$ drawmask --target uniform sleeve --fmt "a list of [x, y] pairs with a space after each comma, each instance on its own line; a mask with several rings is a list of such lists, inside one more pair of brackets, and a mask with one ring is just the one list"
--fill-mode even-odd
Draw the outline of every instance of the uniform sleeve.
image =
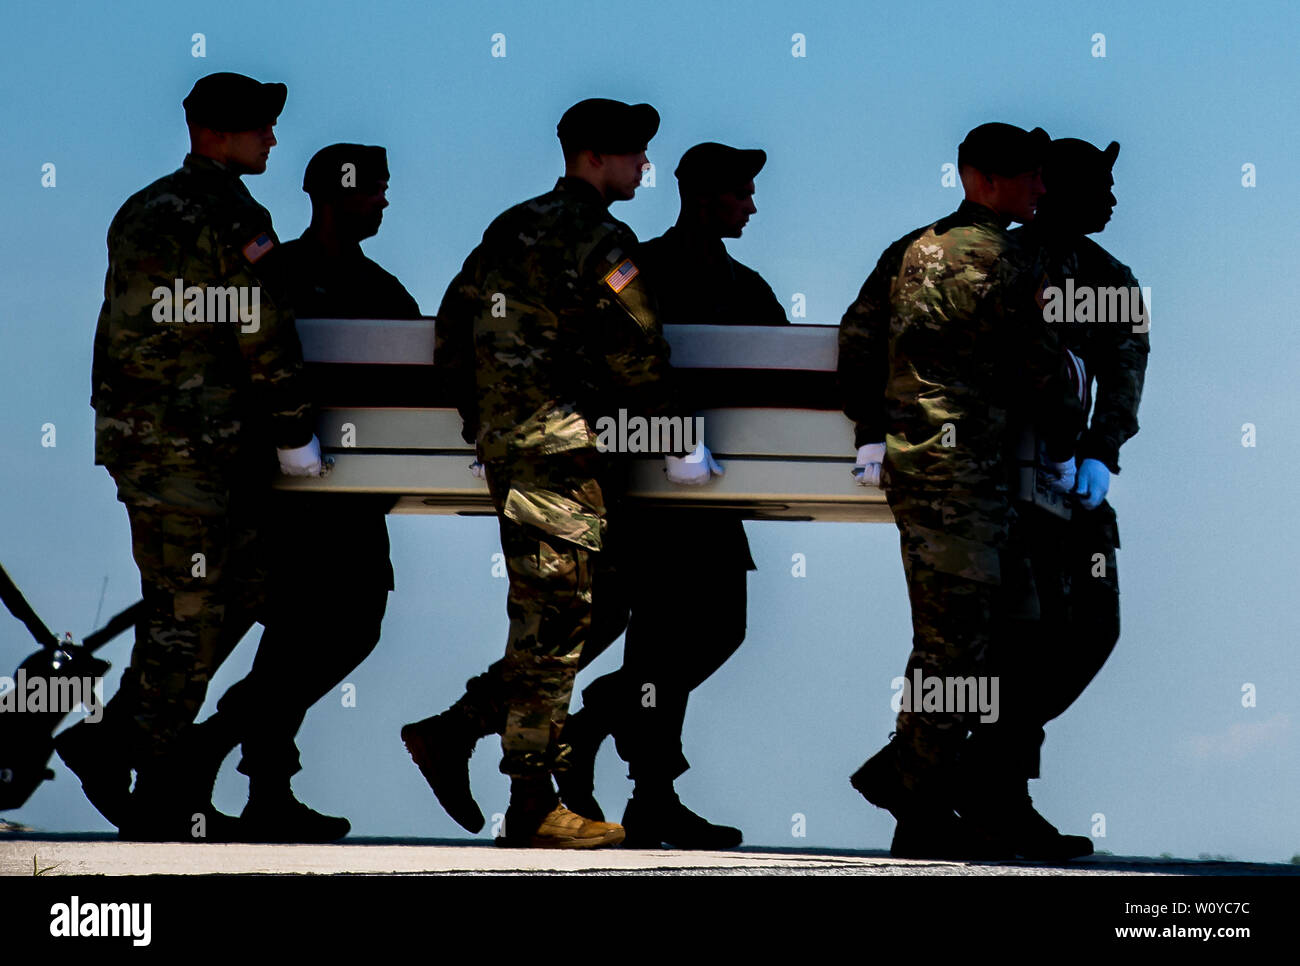
[[434, 362], [436, 377], [447, 386], [462, 420], [462, 438], [471, 445], [476, 441], [479, 423], [473, 338], [474, 320], [481, 308], [481, 294], [475, 282], [474, 265], [478, 249], [467, 258], [462, 268], [449, 285], [436, 312]]
[[626, 401], [628, 410], [648, 416], [688, 416], [681, 403], [670, 364], [670, 350], [663, 334], [653, 293], [636, 261], [636, 239], [628, 233], [615, 232], [600, 240], [584, 262], [590, 312], [588, 322], [596, 327], [592, 332], [604, 361], [603, 374], [612, 398]]
[[1047, 276], [1039, 261], [1016, 249], [1000, 257], [995, 267], [1000, 283], [994, 291], [1001, 330], [1004, 334], [1003, 350], [1016, 377], [1012, 380], [1013, 407], [1016, 411], [1033, 414], [1035, 428], [1045, 443], [1049, 457], [1062, 462], [1072, 457], [1083, 421], [1082, 404], [1066, 367], [1065, 349], [1056, 333], [1043, 316], [1039, 293], [1047, 283]]
[[842, 317], [838, 335], [837, 384], [843, 410], [855, 425], [855, 447], [885, 441], [888, 422], [885, 401], [885, 394], [888, 377], [889, 328], [891, 315], [890, 290], [906, 247], [900, 242], [886, 250], [863, 285], [856, 299]]
[[766, 280], [757, 272], [746, 268], [749, 292], [749, 302], [748, 311], [752, 318], [752, 324], [767, 325], [790, 325], [784, 307]]
[[254, 288], [260, 293], [257, 316], [251, 323], [235, 326], [235, 339], [250, 382], [259, 397], [260, 406], [269, 419], [272, 438], [278, 448], [296, 448], [310, 442], [314, 431], [314, 419], [302, 356], [302, 351], [276, 249], [280, 246], [268, 221], [260, 232], [256, 227], [219, 234], [206, 226], [198, 237], [199, 250], [209, 246], [214, 262], [220, 266], [221, 285]]
[[1079, 459], [1096, 458], [1115, 473], [1119, 473], [1118, 455], [1120, 447], [1139, 431], [1137, 414], [1142, 394], [1149, 350], [1149, 317], [1136, 279], [1125, 269], [1123, 284], [1136, 293], [1141, 315], [1130, 314], [1144, 321], [1138, 325], [1109, 323], [1095, 326], [1087, 345], [1086, 366], [1096, 381], [1095, 402], [1090, 425], [1083, 433], [1078, 449]]

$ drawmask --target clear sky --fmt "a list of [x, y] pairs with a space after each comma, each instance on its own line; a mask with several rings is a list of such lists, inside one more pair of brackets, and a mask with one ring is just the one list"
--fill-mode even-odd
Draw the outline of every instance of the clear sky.
[[[1080, 702], [1048, 730], [1042, 779], [1031, 788], [1040, 810], [1067, 832], [1086, 833], [1105, 815], [1104, 850], [1281, 861], [1300, 851], [1300, 668], [1296, 592], [1300, 539], [1293, 485], [1300, 473], [1293, 416], [1300, 342], [1296, 285], [1299, 14], [1291, 3], [910, 4], [660, 3], [227, 3], [217, 7], [151, 2], [8, 5], [0, 26], [0, 219], [0, 495], [0, 559], [55, 630], [91, 631], [105, 575], [104, 618], [138, 597], [125, 514], [106, 471], [93, 465], [89, 372], [109, 221], [126, 196], [179, 166], [187, 147], [180, 101], [201, 74], [230, 69], [290, 87], [267, 174], [245, 180], [286, 239], [305, 228], [310, 206], [299, 185], [306, 160], [326, 142], [386, 144], [393, 176], [384, 226], [365, 250], [402, 280], [428, 313], [491, 217], [550, 187], [561, 168], [553, 127], [567, 105], [591, 95], [654, 103], [664, 122], [649, 151], [659, 182], [613, 210], [644, 238], [660, 234], [677, 216], [672, 170], [684, 149], [704, 139], [765, 148], [770, 160], [757, 180], [757, 214], [731, 253], [764, 274], [783, 301], [804, 292], [810, 323], [836, 323], [887, 243], [955, 208], [960, 195], [939, 181], [966, 130], [993, 119], [1123, 147], [1115, 171], [1119, 208], [1100, 241], [1152, 289], [1152, 349], [1139, 435], [1124, 448], [1111, 499], [1120, 517], [1123, 633], [1115, 654]], [[677, 783], [684, 801], [712, 819], [742, 826], [751, 845], [887, 847], [892, 821], [849, 788], [847, 777], [891, 731], [890, 686], [910, 647], [910, 623], [894, 528], [884, 524], [749, 524], [755, 559], [747, 644], [692, 700], [685, 737], [693, 768]], [[390, 517], [397, 581], [379, 649], [355, 674], [356, 708], [330, 695], [312, 712], [301, 736], [305, 767], [294, 787], [315, 808], [351, 817], [357, 835], [462, 835], [437, 805], [398, 739], [400, 724], [442, 710], [505, 645], [504, 582], [489, 575], [497, 532], [486, 519]], [[108, 830], [57, 759], [56, 778], [8, 818], [51, 830]], [[496, 771], [500, 745], [483, 741], [472, 768], [484, 812], [504, 811], [508, 783]], [[598, 760], [597, 795], [616, 819], [631, 786], [609, 743]], [[0, 617], [0, 673], [8, 674], [33, 645], [19, 623]], [[217, 788], [217, 805], [238, 812], [247, 786], [230, 759]], [[255, 631], [215, 678], [214, 698], [251, 663]], [[106, 648], [112, 692], [131, 647], [125, 637]], [[616, 665], [617, 646], [582, 676], [580, 685]], [[806, 555], [807, 577], [792, 576], [792, 554]], [[56, 424], [56, 446], [42, 447], [42, 424]], [[56, 186], [41, 186], [44, 163], [55, 164]], [[193, 34], [205, 34], [205, 58], [192, 56]], [[505, 57], [492, 57], [493, 34], [505, 34]], [[806, 816], [806, 838], [793, 837], [795, 812]], [[793, 35], [804, 34], [806, 57], [792, 57]], [[1256, 446], [1242, 446], [1244, 423], [1255, 425]], [[1243, 707], [1243, 685], [1255, 685], [1256, 706]]]

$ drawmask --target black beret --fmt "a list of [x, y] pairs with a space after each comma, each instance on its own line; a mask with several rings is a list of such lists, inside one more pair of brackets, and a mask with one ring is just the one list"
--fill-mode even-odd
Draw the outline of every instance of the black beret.
[[1028, 132], [1013, 125], [993, 121], [970, 130], [958, 149], [958, 166], [970, 166], [984, 173], [1011, 177], [1037, 169], [1042, 165], [1051, 142], [1050, 136], [1040, 127]]
[[[311, 195], [341, 195], [354, 190], [371, 188], [380, 182], [386, 182], [389, 178], [386, 148], [347, 143], [336, 143], [321, 149], [311, 158], [304, 173], [303, 190]], [[344, 164], [354, 165], [345, 182]]]
[[1111, 141], [1104, 151], [1084, 140], [1072, 138], [1053, 139], [1049, 147], [1044, 166], [1044, 183], [1060, 183], [1097, 180], [1109, 175], [1117, 158], [1120, 148], [1119, 142]]
[[199, 79], [183, 102], [187, 120], [191, 123], [218, 131], [241, 131], [258, 129], [274, 122], [283, 109], [287, 95], [287, 86], [281, 83], [260, 83], [254, 79], [238, 73], [222, 72], [207, 75]]
[[713, 142], [705, 142], [692, 147], [684, 153], [674, 173], [682, 185], [697, 191], [721, 193], [742, 186], [754, 179], [766, 162], [766, 152], [760, 149], [740, 149]]
[[557, 126], [557, 134], [565, 150], [590, 149], [599, 153], [616, 154], [629, 154], [644, 150], [657, 131], [660, 121], [659, 113], [649, 104], [630, 105], [616, 100], [593, 98], [576, 103], [565, 112]]

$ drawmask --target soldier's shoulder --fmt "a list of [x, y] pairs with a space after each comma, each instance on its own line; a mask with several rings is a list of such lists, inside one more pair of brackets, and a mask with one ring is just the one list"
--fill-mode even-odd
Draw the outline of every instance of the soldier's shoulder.
[[1131, 269], [1099, 244], [1087, 236], [1083, 236], [1078, 242], [1077, 249], [1081, 273], [1086, 270], [1090, 273], [1120, 280], [1129, 285], [1137, 285], [1136, 279]]

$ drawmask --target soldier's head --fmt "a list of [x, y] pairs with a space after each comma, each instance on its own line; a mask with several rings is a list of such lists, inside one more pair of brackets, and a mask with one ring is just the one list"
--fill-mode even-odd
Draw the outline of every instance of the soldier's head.
[[1041, 127], [1026, 131], [1013, 125], [995, 122], [978, 126], [970, 131], [958, 149], [958, 167], [966, 199], [990, 208], [1006, 220], [1027, 223], [1032, 221], [1039, 201], [1045, 191], [1042, 179], [1042, 164], [1051, 139]]
[[304, 173], [303, 190], [310, 196], [313, 210], [312, 223], [317, 230], [331, 230], [341, 241], [358, 242], [376, 234], [382, 221], [383, 211], [388, 205], [386, 194], [389, 181], [389, 171], [385, 147], [339, 143], [324, 147], [311, 158]]
[[1050, 215], [1052, 222], [1067, 231], [1084, 234], [1102, 231], [1110, 219], [1117, 201], [1112, 191], [1114, 183], [1112, 170], [1120, 149], [1118, 142], [1111, 141], [1104, 151], [1086, 141], [1072, 138], [1052, 140], [1044, 166], [1044, 181], [1047, 191], [1041, 208], [1044, 214]]
[[647, 162], [646, 153], [648, 143], [657, 131], [660, 119], [657, 111], [648, 104], [629, 105], [619, 101], [596, 98], [578, 102], [566, 111], [556, 128], [562, 149], [566, 176], [582, 178], [597, 188], [606, 202], [631, 199], [640, 183]]
[[223, 163], [240, 174], [259, 174], [265, 172], [270, 150], [276, 143], [273, 128], [287, 98], [287, 86], [279, 83], [260, 83], [249, 77], [236, 73], [222, 72], [207, 75], [199, 79], [183, 102], [193, 152]]
[[765, 164], [766, 153], [758, 149], [738, 149], [711, 141], [691, 147], [683, 156], [675, 172], [678, 181], [681, 209], [678, 222], [679, 226], [720, 238], [739, 238], [751, 215], [756, 214], [754, 179]]

